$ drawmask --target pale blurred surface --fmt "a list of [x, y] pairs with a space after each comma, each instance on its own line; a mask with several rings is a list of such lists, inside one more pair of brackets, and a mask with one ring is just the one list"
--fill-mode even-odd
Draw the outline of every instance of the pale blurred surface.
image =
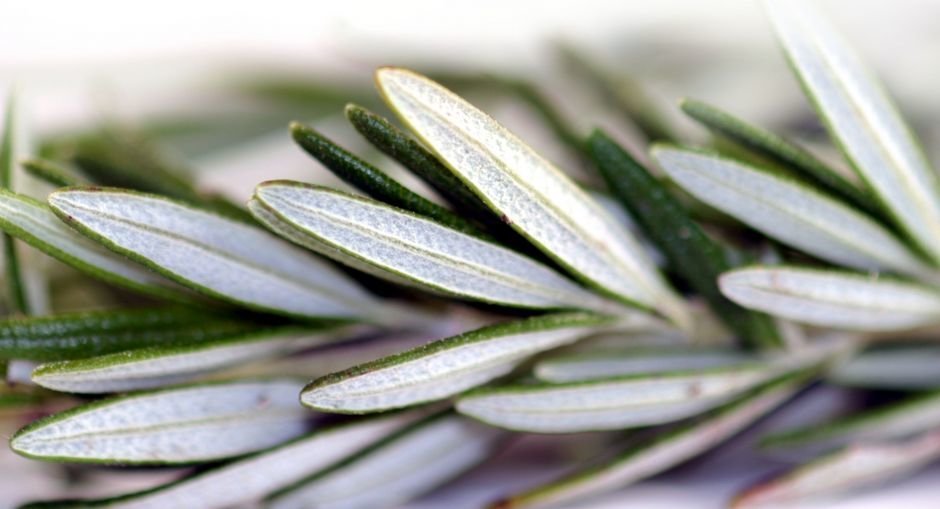
[[[28, 123], [40, 133], [97, 120], [103, 110], [131, 118], [201, 106], [205, 92], [223, 73], [244, 68], [286, 70], [365, 83], [376, 65], [405, 64], [419, 68], [492, 69], [551, 79], [550, 40], [566, 40], [600, 56], [609, 65], [623, 68], [650, 88], [666, 104], [683, 95], [707, 99], [754, 120], [771, 122], [806, 106], [775, 45], [758, 3], [749, 0], [571, 1], [486, 1], [304, 2], [167, 1], [147, 4], [117, 1], [71, 2], [34, 0], [4, 2], [0, 11], [0, 89], [15, 82], [29, 116]], [[833, 21], [882, 78], [919, 130], [934, 161], [940, 156], [940, 93], [940, 68], [935, 64], [940, 50], [940, 2], [933, 0], [829, 0], [822, 2]], [[576, 507], [589, 508], [721, 508], [737, 489], [785, 465], [754, 457], [744, 440], [672, 473]], [[311, 174], [311, 162], [290, 144], [287, 135], [276, 135], [193, 162], [205, 168], [206, 185], [220, 187], [242, 201], [257, 180]], [[499, 495], [553, 476], [561, 462], [516, 453], [498, 459], [455, 484], [409, 506], [416, 509], [477, 507]], [[861, 509], [894, 507], [923, 508], [940, 506], [940, 467], [854, 497], [804, 506]], [[52, 468], [1, 451], [0, 456], [0, 509], [35, 496], [51, 496], [66, 483]], [[110, 492], [116, 493], [165, 479], [165, 474], [101, 472]]]

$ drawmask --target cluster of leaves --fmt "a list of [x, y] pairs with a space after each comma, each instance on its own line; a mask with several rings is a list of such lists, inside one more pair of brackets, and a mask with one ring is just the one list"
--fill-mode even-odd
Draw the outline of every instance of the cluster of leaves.
[[[940, 325], [940, 185], [889, 102], [833, 33], [801, 2], [768, 3], [780, 39], [801, 82], [859, 179], [842, 174], [797, 145], [701, 102], [684, 101], [682, 110], [734, 146], [734, 155], [656, 143], [650, 152], [660, 171], [652, 171], [605, 133], [574, 134], [533, 87], [513, 81], [499, 82], [541, 111], [559, 137], [595, 167], [607, 189], [594, 191], [572, 179], [484, 113], [433, 80], [404, 69], [383, 67], [375, 75], [380, 94], [408, 130], [359, 105], [346, 106], [346, 118], [363, 137], [426, 183], [442, 200], [417, 193], [307, 125], [294, 122], [289, 131], [298, 145], [362, 194], [282, 179], [258, 184], [246, 208], [200, 192], [145, 140], [110, 130], [46, 147], [21, 168], [57, 188], [41, 201], [14, 190], [16, 131], [11, 107], [0, 152], [0, 213], [11, 318], [0, 323], [0, 359], [31, 369], [29, 385], [0, 392], [0, 404], [51, 407], [63, 394], [110, 395], [37, 420], [11, 437], [14, 452], [45, 461], [131, 465], [212, 465], [165, 485], [108, 499], [35, 502], [28, 507], [224, 507], [258, 500], [274, 507], [373, 507], [394, 505], [421, 494], [477, 465], [514, 434], [634, 430], [619, 438], [618, 452], [499, 502], [498, 507], [552, 507], [636, 482], [699, 455], [773, 411], [816, 380], [906, 392], [929, 390], [940, 382], [930, 359], [939, 352], [930, 344], [870, 346], [898, 331]], [[807, 449], [816, 456], [801, 467], [744, 491], [734, 502], [741, 507], [796, 500], [910, 471], [940, 457], [940, 397], [929, 391], [837, 420], [768, 435], [763, 446]], [[45, 315], [20, 242], [109, 285], [118, 301], [144, 303], [102, 311]], [[452, 308], [471, 305], [491, 324], [424, 344], [394, 339], [397, 332], [418, 339], [446, 331]], [[279, 364], [258, 362], [294, 354], [302, 374], [317, 377], [305, 386]], [[673, 136], [644, 112], [635, 118], [654, 137]], [[617, 201], [633, 222], [625, 224], [606, 206]], [[802, 262], [752, 265], [757, 258]]]

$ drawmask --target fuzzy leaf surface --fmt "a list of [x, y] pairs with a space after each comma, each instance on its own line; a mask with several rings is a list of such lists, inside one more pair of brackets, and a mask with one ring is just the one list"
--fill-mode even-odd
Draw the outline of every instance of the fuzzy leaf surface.
[[687, 312], [683, 304], [668, 287], [638, 242], [582, 190], [558, 169], [487, 115], [440, 85], [418, 74], [403, 69], [383, 68], [375, 74], [378, 86], [386, 101], [405, 123], [440, 157], [442, 161], [510, 225], [561, 265], [586, 282], [618, 298], [660, 311], [679, 324], [688, 324]]
[[722, 275], [719, 284], [724, 294], [742, 306], [762, 311], [799, 322], [820, 326], [862, 331], [887, 331], [907, 329], [940, 322], [940, 292], [928, 287], [906, 282], [870, 278], [862, 275], [844, 272], [781, 266], [759, 266], [733, 270]]
[[273, 380], [241, 381], [185, 387], [100, 400], [43, 418], [18, 431], [11, 440], [11, 448], [19, 454], [36, 459], [72, 462], [163, 465], [213, 461], [265, 449], [304, 434], [310, 414], [296, 403], [296, 394], [302, 384], [294, 380]]
[[653, 156], [668, 175], [696, 198], [736, 218], [742, 222], [782, 242], [825, 260], [863, 270], [887, 269], [918, 275], [929, 274], [936, 277], [925, 264], [887, 229], [869, 217], [804, 185], [732, 160], [696, 151], [659, 146], [653, 149]]
[[[321, 253], [375, 275], [438, 293], [503, 305], [534, 308], [575, 308], [590, 307], [612, 309], [618, 305], [595, 296], [549, 268], [513, 251], [385, 204], [322, 187], [290, 182], [274, 181], [256, 187], [255, 198], [268, 214], [255, 214], [258, 219], [279, 233], [285, 225], [293, 230], [287, 237]], [[253, 205], [249, 207], [254, 213], [259, 208]], [[275, 221], [267, 220], [273, 214]]]
[[505, 436], [504, 432], [449, 413], [442, 416], [436, 416], [408, 427], [364, 451], [346, 463], [282, 493], [270, 500], [271, 509], [301, 509], [310, 507], [340, 509], [396, 507], [459, 475], [488, 457], [499, 438]]
[[69, 188], [50, 194], [49, 203], [62, 219], [82, 233], [116, 252], [144, 264], [176, 282], [206, 294], [255, 309], [294, 316], [350, 318], [368, 316], [368, 309], [375, 306], [374, 300], [336, 269], [256, 227], [161, 197], [122, 190], [94, 188]]

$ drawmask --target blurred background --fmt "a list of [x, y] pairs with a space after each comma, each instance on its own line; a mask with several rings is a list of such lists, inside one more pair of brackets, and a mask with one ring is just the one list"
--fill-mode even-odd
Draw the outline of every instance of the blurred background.
[[[548, 157], [577, 175], [581, 163], [565, 143], [565, 135], [582, 135], [594, 125], [603, 125], [639, 152], [649, 137], [702, 140], [704, 133], [682, 119], [674, 105], [684, 95], [705, 100], [758, 124], [787, 132], [827, 155], [826, 141], [777, 48], [758, 2], [747, 0], [652, 0], [506, 1], [442, 2], [429, 0], [313, 2], [164, 1], [159, 3], [31, 0], [3, 2], [0, 12], [0, 94], [15, 89], [36, 150], [66, 150], [76, 134], [119, 126], [144, 134], [194, 175], [200, 186], [243, 202], [257, 182], [281, 177], [339, 184], [291, 143], [285, 127], [290, 120], [310, 121], [354, 150], [378, 158], [347, 128], [341, 107], [350, 100], [381, 109], [370, 78], [377, 65], [400, 65], [439, 78], [503, 121]], [[940, 161], [940, 68], [936, 64], [940, 49], [940, 2], [933, 0], [826, 0], [821, 3], [832, 21], [877, 73], [921, 137], [932, 161]], [[679, 470], [584, 507], [719, 507], [741, 486], [783, 465], [751, 456], [746, 439]], [[538, 457], [537, 439], [458, 485], [418, 503], [413, 507], [474, 507], [507, 489], [550, 477], [567, 458]], [[17, 458], [0, 450], [0, 507], [11, 506], [28, 494], [50, 496], [71, 489], [71, 474]], [[935, 468], [881, 490], [819, 507], [866, 508], [897, 506], [916, 507], [940, 495], [940, 469]], [[106, 481], [97, 484], [114, 493], [159, 482], [177, 473], [142, 471], [121, 474], [103, 469], [89, 473]], [[385, 160], [376, 162], [400, 176]]]

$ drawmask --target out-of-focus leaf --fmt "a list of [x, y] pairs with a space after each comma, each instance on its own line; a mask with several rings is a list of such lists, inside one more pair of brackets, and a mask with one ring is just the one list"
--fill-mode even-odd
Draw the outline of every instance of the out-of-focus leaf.
[[663, 433], [651, 440], [636, 440], [632, 446], [611, 458], [599, 461], [562, 478], [519, 494], [493, 505], [491, 509], [521, 509], [566, 506], [582, 498], [617, 489], [661, 472], [701, 454], [733, 436], [782, 404], [801, 388], [807, 379], [805, 374], [785, 377], [754, 390], [738, 400], [701, 417]]
[[[14, 238], [6, 232], [2, 235], [4, 272], [7, 294], [11, 308], [14, 313], [24, 315], [30, 313], [30, 304], [21, 268], [20, 256], [16, 249]], [[0, 141], [0, 189], [8, 191], [12, 189], [17, 156], [16, 151], [20, 143], [17, 138], [20, 134], [16, 116], [14, 97], [12, 95], [8, 101], [3, 124], [3, 135]]]
[[901, 227], [935, 262], [940, 260], [940, 184], [913, 136], [882, 89], [831, 27], [817, 14], [809, 1], [775, 0], [765, 2], [779, 39], [809, 98], [825, 122], [828, 129], [858, 173]]
[[57, 500], [27, 504], [21, 509], [99, 507], [109, 507], [115, 509], [139, 509], [181, 507], [199, 507], [203, 509], [220, 509], [258, 501], [270, 494], [298, 482], [351, 456], [420, 418], [422, 412], [410, 412], [359, 420], [319, 430], [294, 441], [211, 470], [204, 471], [156, 488], [111, 498], [92, 500]]
[[915, 471], [940, 458], [940, 431], [935, 430], [906, 440], [887, 442], [869, 442], [859, 443], [815, 460], [781, 476], [755, 485], [736, 496], [731, 506], [736, 509], [763, 507], [773, 504], [794, 507], [811, 498], [859, 489], [867, 485], [878, 483]]
[[158, 308], [154, 309], [99, 311], [25, 318], [13, 318], [0, 322], [0, 358], [45, 361], [75, 359], [152, 346], [190, 345], [240, 335], [261, 329], [265, 326], [220, 315], [212, 315], [203, 310], [187, 310], [179, 308]]
[[745, 307], [762, 311], [799, 322], [828, 327], [864, 331], [886, 331], [907, 329], [940, 322], [940, 292], [930, 288], [911, 283], [866, 277], [862, 275], [836, 271], [780, 266], [739, 268], [722, 275], [719, 282], [722, 292], [732, 300]]
[[940, 388], [940, 372], [936, 369], [940, 359], [940, 347], [927, 344], [918, 345], [893, 345], [867, 350], [843, 363], [836, 366], [827, 374], [827, 379], [835, 384], [872, 388], [903, 390], [918, 390]]
[[916, 396], [871, 410], [854, 414], [828, 422], [818, 423], [809, 426], [783, 430], [764, 437], [761, 441], [762, 446], [775, 449], [786, 449], [811, 447], [816, 448], [830, 448], [847, 445], [853, 442], [865, 442], [903, 438], [934, 429], [940, 429], [940, 392], [935, 391], [925, 394]]
[[674, 129], [639, 82], [629, 76], [621, 74], [614, 74], [588, 58], [584, 53], [569, 45], [564, 44], [557, 47], [558, 53], [569, 72], [581, 77], [602, 97], [625, 116], [650, 141], [668, 141], [678, 139]]
[[0, 189], [0, 229], [43, 252], [89, 275], [111, 283], [147, 294], [175, 301], [192, 302], [197, 297], [185, 289], [137, 264], [117, 255], [66, 226], [45, 204], [23, 195]]
[[310, 318], [361, 318], [367, 320], [383, 320], [376, 315], [381, 305], [335, 268], [258, 228], [162, 197], [121, 190], [93, 188], [68, 188], [50, 195], [49, 202], [55, 212], [72, 227], [115, 252], [142, 263], [174, 281], [211, 296], [263, 311]]
[[52, 185], [58, 187], [85, 185], [92, 183], [76, 169], [66, 164], [60, 163], [48, 159], [36, 158], [23, 161], [21, 165], [27, 172], [38, 178], [43, 180]]
[[299, 509], [311, 507], [341, 509], [396, 507], [475, 466], [489, 455], [498, 439], [505, 435], [501, 431], [452, 414], [448, 413], [433, 417], [404, 429], [364, 451], [338, 467], [322, 473], [279, 494], [269, 502], [272, 509]]
[[534, 368], [535, 375], [542, 381], [553, 383], [564, 383], [633, 375], [650, 374], [661, 372], [693, 370], [751, 364], [760, 360], [739, 350], [726, 348], [707, 348], [682, 345], [682, 347], [625, 347], [618, 349], [607, 348], [592, 351], [554, 356], [541, 361]]
[[876, 217], [880, 216], [882, 212], [869, 194], [844, 178], [840, 174], [802, 147], [776, 134], [745, 122], [711, 105], [691, 99], [683, 99], [680, 106], [685, 113], [714, 132], [729, 139], [786, 168], [795, 171], [810, 182], [822, 187], [858, 209], [863, 210]]
[[290, 130], [294, 140], [309, 154], [318, 160], [341, 179], [379, 201], [392, 205], [429, 218], [460, 232], [483, 238], [490, 237], [474, 225], [460, 216], [412, 191], [378, 169], [337, 145], [309, 126], [294, 122], [290, 125]]

